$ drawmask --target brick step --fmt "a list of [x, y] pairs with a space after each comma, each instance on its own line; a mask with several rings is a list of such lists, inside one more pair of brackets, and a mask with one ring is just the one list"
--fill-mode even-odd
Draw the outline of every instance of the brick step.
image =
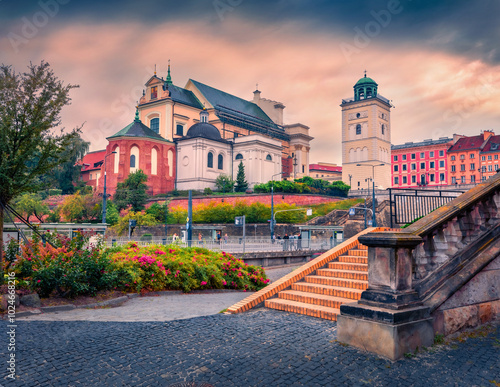
[[337, 262], [332, 262], [328, 264], [328, 268], [330, 269], [339, 270], [344, 270], [355, 271], [368, 272], [368, 265], [366, 264], [353, 263]]
[[322, 306], [318, 305], [308, 304], [289, 300], [277, 298], [273, 298], [265, 301], [265, 305], [266, 307], [289, 312], [297, 313], [320, 318], [336, 321], [337, 314], [341, 314], [339, 309]]
[[367, 246], [360, 244], [355, 248], [362, 250], [366, 250], [366, 251], [368, 250], [368, 246]]
[[368, 263], [368, 259], [367, 257], [357, 256], [350, 256], [346, 255], [344, 256], [339, 256], [339, 262], [354, 263], [361, 263], [366, 264]]
[[364, 290], [334, 286], [323, 285], [305, 282], [299, 282], [292, 284], [291, 289], [296, 291], [307, 292], [326, 295], [354, 300], [359, 300], [363, 291]]
[[308, 292], [304, 292], [293, 290], [286, 290], [278, 293], [278, 298], [309, 304], [314, 304], [339, 309], [341, 304], [353, 302], [353, 300], [351, 299], [344, 298]]
[[349, 249], [347, 255], [356, 256], [362, 256], [366, 257], [368, 256], [368, 252], [367, 250], [357, 249], [351, 249], [350, 251]]
[[339, 278], [327, 277], [315, 275], [311, 275], [304, 277], [305, 282], [318, 284], [331, 286], [335, 286], [349, 288], [359, 289], [364, 290], [368, 288], [368, 282], [364, 281], [345, 279]]
[[368, 276], [367, 272], [356, 270], [339, 270], [333, 269], [327, 268], [329, 269], [318, 269], [316, 273], [318, 276], [333, 277], [338, 278], [351, 279], [363, 281], [368, 281]]

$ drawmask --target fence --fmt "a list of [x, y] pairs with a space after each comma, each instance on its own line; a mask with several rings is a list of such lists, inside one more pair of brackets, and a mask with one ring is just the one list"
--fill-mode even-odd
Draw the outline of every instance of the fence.
[[254, 238], [248, 237], [244, 239], [242, 237], [223, 239], [219, 241], [208, 239], [188, 241], [178, 239], [174, 242], [171, 238], [160, 237], [136, 240], [125, 237], [114, 237], [106, 239], [107, 247], [124, 245], [131, 241], [135, 242], [138, 246], [144, 246], [157, 244], [164, 245], [173, 245], [181, 247], [201, 247], [216, 251], [224, 251], [230, 253], [286, 251], [309, 250], [327, 250], [334, 247], [338, 244], [342, 243], [343, 239], [298, 239], [278, 240], [272, 241], [268, 238]]
[[464, 192], [455, 190], [430, 190], [398, 189], [390, 188], [389, 190], [391, 228], [398, 224], [408, 224], [421, 217], [425, 216], [434, 210], [449, 202]]

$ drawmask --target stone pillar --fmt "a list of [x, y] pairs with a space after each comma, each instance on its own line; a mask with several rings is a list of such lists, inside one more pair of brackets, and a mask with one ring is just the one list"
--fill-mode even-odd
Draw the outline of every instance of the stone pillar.
[[429, 346], [433, 343], [434, 333], [429, 308], [422, 306], [417, 293], [412, 287], [412, 250], [422, 242], [422, 238], [413, 234], [398, 232], [377, 232], [358, 237], [360, 242], [368, 247], [368, 289], [362, 293], [361, 298], [358, 303], [343, 304], [340, 308], [341, 314], [337, 316], [338, 326], [338, 340], [394, 360], [402, 357], [405, 353], [412, 352], [418, 347]]

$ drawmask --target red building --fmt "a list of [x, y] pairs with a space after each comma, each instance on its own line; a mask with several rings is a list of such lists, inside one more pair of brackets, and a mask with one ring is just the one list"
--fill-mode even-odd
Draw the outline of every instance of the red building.
[[493, 131], [487, 130], [476, 136], [457, 136], [455, 143], [448, 151], [448, 156], [450, 168], [449, 179], [449, 184], [474, 184], [485, 180], [495, 174], [499, 163], [499, 152], [500, 136], [495, 136]]
[[392, 164], [391, 166], [392, 188], [411, 188], [439, 186], [448, 184], [448, 167], [447, 150], [454, 143], [452, 138], [443, 137], [437, 140], [425, 140], [421, 142], [410, 142], [400, 145], [393, 145], [391, 148], [391, 156]]
[[79, 163], [77, 164], [82, 165], [80, 177], [80, 180], [84, 181], [87, 185], [91, 186], [95, 189], [99, 180], [101, 173], [102, 166], [106, 150], [100, 150], [87, 153]]
[[165, 139], [142, 123], [136, 112], [136, 118], [132, 123], [114, 135], [107, 138], [108, 144], [102, 155], [102, 161], [100, 173], [96, 186], [98, 193], [103, 191], [105, 171], [107, 176], [106, 183], [107, 193], [113, 195], [119, 182], [123, 182], [131, 172], [142, 170], [148, 177], [147, 184], [149, 188], [148, 195], [154, 195], [171, 191], [175, 188], [175, 144]]

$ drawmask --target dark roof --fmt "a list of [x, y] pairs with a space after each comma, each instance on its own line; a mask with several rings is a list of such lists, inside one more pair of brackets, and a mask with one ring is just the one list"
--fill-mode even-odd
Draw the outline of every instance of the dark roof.
[[450, 143], [453, 139], [451, 138], [441, 138], [437, 140], [426, 140], [419, 142], [408, 142], [404, 144], [398, 145], [393, 145], [391, 146], [391, 150], [396, 150], [410, 148], [420, 147], [424, 146], [437, 145]]
[[479, 134], [481, 135], [460, 138], [447, 152], [456, 152], [470, 150], [481, 150], [482, 145], [483, 147], [484, 139], [483, 134]]
[[496, 135], [494, 136], [490, 136], [487, 142], [482, 151], [482, 153], [491, 152], [500, 152], [500, 135]]
[[108, 139], [120, 137], [131, 137], [150, 138], [164, 141], [168, 141], [145, 125], [137, 118], [130, 124], [115, 134], [107, 138]]
[[170, 96], [173, 101], [182, 103], [199, 109], [203, 109], [203, 105], [201, 103], [192, 91], [170, 84], [169, 83], [167, 87], [170, 93]]
[[218, 141], [222, 140], [219, 130], [213, 125], [205, 122], [200, 122], [191, 126], [186, 134], [186, 138], [200, 137], [212, 140]]
[[246, 114], [271, 123], [274, 123], [260, 107], [252, 102], [243, 99], [206, 85], [197, 81], [190, 79], [190, 80], [198, 89], [213, 107], [219, 106], [224, 107]]

